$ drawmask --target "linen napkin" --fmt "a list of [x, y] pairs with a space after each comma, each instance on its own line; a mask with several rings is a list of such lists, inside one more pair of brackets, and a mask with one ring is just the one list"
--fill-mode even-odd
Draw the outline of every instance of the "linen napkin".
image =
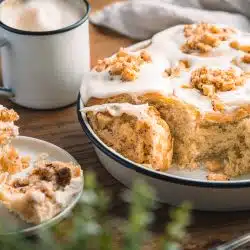
[[156, 33], [172, 26], [180, 24], [186, 24], [198, 22], [204, 22], [225, 24], [246, 31], [250, 31], [250, 4], [250, 0], [128, 0], [123, 2], [119, 2], [106, 6], [103, 10], [93, 13], [89, 20], [94, 24], [107, 27], [132, 38], [140, 40], [151, 38]]

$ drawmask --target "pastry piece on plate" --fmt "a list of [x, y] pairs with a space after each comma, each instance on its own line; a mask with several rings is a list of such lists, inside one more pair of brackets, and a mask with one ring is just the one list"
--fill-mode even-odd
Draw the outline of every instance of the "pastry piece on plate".
[[73, 197], [81, 191], [83, 183], [82, 174], [80, 167], [71, 163], [58, 162], [56, 161], [52, 162], [40, 161], [32, 171], [26, 176], [22, 178], [13, 178], [2, 185], [0, 193], [0, 199], [7, 208], [18, 215], [25, 221], [29, 223], [38, 224], [43, 222], [52, 218], [62, 211], [71, 201]]
[[140, 164], [144, 164], [151, 167], [156, 170], [166, 170], [170, 167], [172, 160], [173, 140], [166, 122], [160, 118], [159, 112], [153, 107], [146, 104], [142, 105], [134, 105], [127, 103], [123, 103], [121, 104], [118, 103], [114, 104], [106, 104], [93, 106], [82, 110], [87, 113], [90, 123], [93, 129], [103, 142], [124, 156], [133, 161]]
[[8, 109], [1, 105], [0, 106], [0, 147], [9, 143], [11, 140], [12, 139], [18, 135], [18, 127], [13, 123], [19, 119], [19, 118], [18, 114], [13, 110]]

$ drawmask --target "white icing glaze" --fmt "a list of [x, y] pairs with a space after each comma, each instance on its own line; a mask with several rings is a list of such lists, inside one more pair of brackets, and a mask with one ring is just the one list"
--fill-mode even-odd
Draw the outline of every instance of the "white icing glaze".
[[236, 60], [236, 62], [239, 68], [240, 67], [243, 71], [247, 72], [250, 72], [250, 64], [246, 63], [245, 64], [242, 60], [242, 57], [245, 55], [243, 54], [241, 55], [240, 55], [235, 58]]
[[[200, 67], [205, 66], [210, 68], [227, 69], [231, 67], [235, 69], [238, 75], [245, 71], [250, 71], [250, 65], [241, 62], [236, 67], [232, 62], [233, 58], [238, 62], [244, 54], [244, 52], [231, 48], [229, 45], [231, 41], [237, 41], [241, 44], [250, 44], [250, 35], [239, 31], [231, 35], [229, 41], [223, 41], [218, 47], [213, 49], [209, 57], [203, 57], [195, 55], [183, 53], [180, 49], [181, 45], [184, 44], [186, 39], [183, 33], [184, 25], [179, 25], [164, 31], [156, 35], [152, 39], [152, 43], [147, 50], [152, 58], [152, 63], [143, 65], [139, 74], [138, 79], [132, 82], [122, 82], [118, 77], [114, 80], [110, 80], [108, 70], [99, 73], [94, 70], [91, 73], [84, 77], [81, 89], [81, 96], [85, 105], [91, 97], [104, 98], [126, 93], [136, 95], [152, 92], [156, 92], [168, 97], [174, 96], [187, 103], [192, 105], [202, 112], [214, 112], [210, 98], [201, 94], [197, 89], [191, 89], [183, 88], [182, 85], [187, 85], [190, 81], [192, 71]], [[236, 90], [224, 92], [217, 92], [217, 96], [226, 104], [226, 110], [230, 111], [243, 104], [250, 104], [250, 81], [249, 80], [242, 86], [238, 86]], [[163, 73], [166, 68], [176, 66], [179, 60], [187, 60], [191, 63], [191, 67], [189, 71], [183, 71], [179, 77], [169, 78], [164, 77]]]
[[66, 207], [71, 201], [73, 197], [81, 191], [83, 182], [82, 177], [78, 177], [76, 178], [72, 178], [70, 184], [66, 186], [63, 190], [59, 190], [55, 192], [55, 196], [56, 202], [62, 206], [62, 207]]
[[245, 87], [240, 87], [235, 90], [226, 92], [220, 92], [218, 95], [219, 98], [227, 105], [233, 107], [231, 108], [236, 107], [240, 105], [249, 104], [250, 104], [250, 80], [247, 80], [244, 86]]
[[145, 120], [149, 117], [147, 112], [149, 107], [148, 104], [137, 105], [133, 105], [129, 103], [110, 103], [108, 104], [96, 105], [89, 107], [84, 108], [80, 111], [84, 112], [88, 112], [91, 111], [95, 113], [100, 112], [109, 112], [110, 115], [115, 116], [120, 116], [125, 113], [131, 115], [135, 116], [140, 120]]
[[34, 202], [42, 204], [40, 203], [43, 203], [45, 200], [45, 194], [38, 190], [33, 190], [32, 192], [28, 192], [26, 193], [26, 197], [29, 196]]
[[[194, 88], [183, 88], [182, 85], [187, 85], [190, 81], [192, 72], [196, 69], [202, 66], [207, 66], [211, 69], [223, 69], [225, 70], [231, 68], [235, 69], [237, 75], [241, 75], [242, 71], [241, 69], [231, 64], [229, 60], [224, 60], [222, 64], [216, 60], [206, 61], [205, 60], [201, 63], [195, 64], [191, 67], [189, 72], [182, 72], [181, 76], [177, 77], [172, 80], [172, 84], [174, 84], [174, 95], [183, 101], [194, 106], [199, 109], [202, 113], [207, 112], [213, 112], [212, 102], [210, 98], [201, 94], [200, 91]], [[227, 110], [231, 110], [233, 108], [231, 104], [227, 101], [228, 97], [233, 98], [233, 93], [236, 91], [244, 98], [246, 90], [246, 86], [237, 88], [235, 91], [217, 92], [217, 96], [221, 99], [222, 102], [228, 105]], [[246, 97], [245, 102], [249, 102]]]
[[[165, 68], [170, 67], [166, 56], [164, 56], [159, 51], [155, 51], [152, 54], [149, 48], [149, 51], [152, 56], [153, 63], [146, 63], [141, 66], [141, 70], [139, 73], [139, 77], [134, 81], [129, 82], [125, 82], [121, 81], [119, 77], [115, 77], [112, 81], [110, 78], [108, 70], [99, 73], [94, 70], [91, 73], [84, 76], [83, 83], [81, 89], [81, 96], [85, 104], [90, 97], [95, 97], [104, 98], [117, 95], [122, 93], [135, 94], [139, 95], [150, 92], [160, 92], [166, 95], [171, 94], [172, 89], [169, 86], [169, 79], [164, 77], [163, 74]], [[137, 52], [132, 54], [138, 54]]]

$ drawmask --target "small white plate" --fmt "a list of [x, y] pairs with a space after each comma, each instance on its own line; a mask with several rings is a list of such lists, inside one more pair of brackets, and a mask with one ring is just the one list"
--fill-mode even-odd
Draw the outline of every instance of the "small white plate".
[[[80, 199], [82, 191], [81, 191], [75, 196], [74, 196], [68, 206], [60, 213], [50, 220], [38, 225], [29, 224], [23, 221], [17, 216], [9, 211], [4, 207], [0, 204], [0, 218], [5, 218], [1, 220], [1, 225], [5, 230], [2, 234], [8, 234], [25, 233], [29, 234], [34, 233], [40, 230], [51, 226], [61, 221], [70, 214], [71, 211], [78, 201]], [[20, 136], [13, 140], [11, 144], [16, 148], [20, 155], [25, 156], [31, 156], [31, 161], [36, 161], [41, 154], [44, 153], [48, 154], [48, 158], [45, 158], [51, 161], [55, 161], [72, 162], [78, 164], [76, 160], [66, 151], [48, 142], [33, 138], [29, 137]], [[31, 163], [31, 169], [33, 166], [32, 162]]]

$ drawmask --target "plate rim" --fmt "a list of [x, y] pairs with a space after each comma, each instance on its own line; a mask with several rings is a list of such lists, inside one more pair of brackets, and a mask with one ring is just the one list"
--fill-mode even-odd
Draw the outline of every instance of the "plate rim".
[[[244, 188], [250, 188], [250, 180], [244, 180], [222, 181], [215, 181], [197, 180], [193, 180], [182, 177], [177, 176], [166, 173], [164, 173], [147, 168], [141, 165], [135, 163], [123, 157], [117, 152], [111, 149], [100, 140], [91, 128], [84, 115], [80, 112], [81, 106], [83, 103], [81, 99], [81, 95], [79, 92], [78, 96], [76, 108], [78, 119], [81, 126], [83, 130], [92, 143], [103, 153], [120, 164], [124, 167], [131, 169], [139, 173], [155, 179], [181, 185], [197, 187], [204, 188], [225, 189]], [[139, 45], [143, 43], [140, 41]]]
[[[68, 206], [62, 210], [62, 211], [52, 218], [37, 225], [29, 224], [31, 225], [30, 227], [12, 232], [2, 233], [0, 235], [10, 235], [25, 234], [29, 234], [38, 232], [38, 231], [46, 229], [56, 224], [61, 222], [64, 218], [65, 219], [70, 212], [76, 205], [80, 199], [82, 195], [84, 188], [84, 175], [83, 177], [83, 184], [81, 189]], [[37, 138], [26, 136], [17, 136], [17, 137], [13, 139], [11, 143], [16, 141], [20, 139], [36, 141], [36, 142], [46, 144], [51, 147], [62, 152], [68, 156], [72, 161], [80, 166], [81, 166], [78, 162], [72, 155], [62, 148], [52, 143]]]

